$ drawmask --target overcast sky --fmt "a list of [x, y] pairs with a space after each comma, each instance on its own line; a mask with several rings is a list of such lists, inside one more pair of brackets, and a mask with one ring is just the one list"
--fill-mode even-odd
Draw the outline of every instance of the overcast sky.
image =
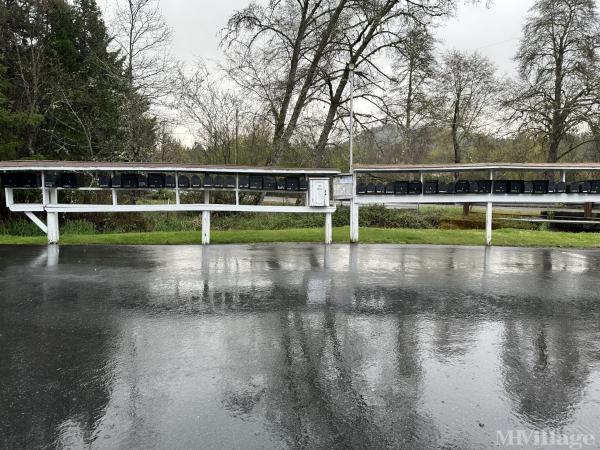
[[[491, 7], [464, 5], [464, 0], [456, 0], [461, 4], [456, 17], [448, 19], [437, 31], [437, 36], [444, 48], [472, 51], [476, 50], [487, 56], [496, 64], [500, 75], [515, 75], [515, 65], [513, 61], [519, 43], [522, 27], [527, 13], [535, 0], [495, 0]], [[221, 57], [218, 34], [234, 11], [242, 8], [249, 4], [251, 0], [159, 0], [164, 17], [173, 31], [173, 52], [175, 57], [189, 66], [200, 57], [208, 62], [218, 62]], [[192, 136], [179, 125], [174, 133], [189, 145], [192, 141]], [[109, 14], [114, 5], [123, 0], [97, 0], [100, 6]]]
[[[443, 40], [444, 47], [468, 50], [476, 50], [490, 57], [497, 65], [501, 73], [514, 73], [514, 66], [512, 60], [518, 45], [521, 29], [527, 10], [533, 5], [533, 0], [496, 0], [491, 7], [460, 5], [457, 17], [448, 20], [445, 26], [438, 30], [438, 37]], [[200, 57], [206, 60], [219, 60], [221, 52], [218, 47], [218, 34], [232, 12], [248, 4], [250, 0], [161, 0], [161, 6], [165, 19], [172, 28], [174, 33], [173, 49], [175, 56], [179, 59], [190, 63]], [[99, 0], [100, 5], [108, 10], [118, 0]]]

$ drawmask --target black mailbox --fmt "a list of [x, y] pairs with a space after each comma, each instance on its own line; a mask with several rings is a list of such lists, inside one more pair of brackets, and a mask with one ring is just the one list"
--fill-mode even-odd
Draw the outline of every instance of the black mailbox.
[[561, 181], [562, 182], [556, 182], [555, 185], [555, 192], [558, 193], [566, 193], [567, 185], [566, 183]]
[[600, 192], [600, 180], [594, 180], [590, 182], [590, 186], [592, 188], [590, 189], [590, 193], [595, 194], [599, 194]]
[[509, 187], [508, 192], [511, 194], [518, 194], [523, 193], [523, 181], [519, 180], [510, 180], [509, 183]]
[[490, 180], [480, 180], [477, 182], [478, 188], [478, 193], [487, 194], [491, 193], [492, 191], [492, 181]]
[[504, 194], [508, 192], [508, 181], [506, 180], [495, 180], [493, 183], [493, 193], [498, 194]]
[[64, 188], [77, 188], [78, 186], [77, 174], [72, 172], [68, 172], [66, 173], [61, 173], [60, 176], [60, 186]]
[[439, 183], [438, 186], [438, 192], [442, 194], [454, 194], [456, 191], [456, 183], [454, 182], [450, 182], [448, 183]]
[[124, 188], [137, 188], [138, 186], [138, 181], [137, 174], [125, 173], [121, 175], [121, 186]]
[[546, 194], [548, 191], [548, 181], [546, 180], [536, 180], [533, 182], [534, 186], [534, 194]]
[[376, 192], [376, 188], [374, 183], [368, 183], [366, 186], [366, 194], [375, 194]]
[[420, 195], [422, 192], [422, 185], [421, 181], [410, 181], [408, 187], [408, 193], [411, 195]]
[[375, 188], [375, 193], [378, 194], [384, 194], [385, 192], [385, 185], [382, 183], [376, 183]]
[[98, 184], [100, 188], [110, 188], [111, 184], [110, 176], [106, 175], [100, 175], [98, 179]]
[[580, 183], [578, 182], [572, 182], [568, 184], [567, 188], [567, 192], [570, 193], [579, 193], [580, 191]]
[[245, 175], [241, 175], [239, 176], [239, 180], [238, 187], [241, 189], [248, 189], [250, 186], [250, 181], [249, 176]]
[[206, 174], [204, 178], [203, 186], [206, 188], [210, 188], [213, 187], [213, 176], [209, 174]]
[[532, 194], [534, 190], [534, 187], [533, 182], [529, 181], [524, 181], [523, 186], [523, 193], [528, 194]]
[[16, 187], [14, 186], [16, 179], [15, 181], [14, 173], [3, 173], [0, 176], [1, 185], [7, 188]]
[[583, 193], [590, 193], [591, 191], [591, 185], [590, 181], [584, 181], [580, 183], [580, 192]]
[[180, 188], [189, 188], [190, 186], [190, 179], [185, 175], [179, 175], [178, 180], [178, 184]]
[[436, 181], [425, 181], [424, 184], [423, 188], [424, 194], [428, 194], [429, 195], [438, 193], [438, 182]]
[[156, 189], [163, 188], [165, 187], [165, 175], [162, 173], [148, 173], [147, 178], [148, 187]]
[[255, 190], [262, 190], [263, 188], [263, 176], [254, 175], [249, 177], [249, 188]]
[[275, 177], [273, 176], [263, 176], [263, 189], [266, 190], [273, 191], [277, 190], [277, 182]]
[[299, 188], [299, 181], [298, 177], [286, 177], [286, 190], [291, 191], [297, 191]]
[[196, 175], [193, 175], [191, 178], [191, 187], [194, 188], [201, 188], [202, 186], [202, 184], [200, 176]]
[[111, 177], [111, 187], [114, 188], [120, 188], [123, 186], [122, 183], [122, 179], [121, 175], [118, 175], [118, 174]]
[[[41, 182], [39, 177], [37, 173], [33, 172], [10, 172], [8, 173], [4, 173], [1, 177], [3, 186], [11, 188], [19, 187], [24, 188], [36, 188], [41, 186]], [[45, 177], [48, 179], [48, 176]]]
[[469, 193], [479, 193], [479, 185], [477, 181], [469, 181]]
[[408, 193], [408, 182], [406, 181], [396, 181], [394, 184], [394, 193], [397, 195], [407, 195]]
[[285, 178], [283, 177], [278, 177], [276, 181], [276, 189], [279, 190], [284, 190], [286, 189], [285, 182]]
[[456, 182], [455, 187], [455, 192], [458, 194], [465, 194], [470, 192], [470, 184], [468, 181], [460, 180]]
[[25, 172], [20, 174], [19, 175], [18, 180], [19, 180], [21, 187], [30, 188], [36, 188], [41, 186], [41, 180], [38, 174], [34, 172]]
[[138, 181], [138, 187], [141, 188], [146, 188], [148, 187], [147, 183], [147, 179], [146, 175], [140, 174], [137, 175]]
[[307, 191], [308, 189], [308, 181], [306, 177], [300, 177], [299, 180], [299, 190], [302, 191]]
[[366, 184], [364, 183], [358, 183], [356, 189], [356, 193], [359, 194], [366, 194]]
[[224, 177], [221, 175], [216, 175], [214, 178], [214, 182], [213, 187], [216, 188], [223, 188], [224, 186]]
[[165, 176], [164, 187], [169, 188], [174, 188], [176, 187], [176, 183], [175, 176], [171, 175], [167, 175]]
[[235, 188], [236, 186], [235, 176], [229, 175], [228, 174], [225, 178], [225, 187], [228, 188]]
[[45, 177], [44, 183], [44, 187], [49, 188], [54, 188], [59, 187], [60, 183], [60, 176], [56, 174], [46, 174]]

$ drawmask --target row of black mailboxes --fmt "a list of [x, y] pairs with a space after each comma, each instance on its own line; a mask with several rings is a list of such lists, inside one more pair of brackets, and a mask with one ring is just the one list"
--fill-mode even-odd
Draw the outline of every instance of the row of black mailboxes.
[[[147, 175], [135, 173], [124, 173], [112, 176], [106, 175], [100, 175], [98, 179], [98, 187], [103, 188], [124, 188], [129, 189], [148, 188], [152, 189], [163, 188], [229, 188], [236, 188], [236, 177], [232, 175], [193, 175], [189, 177], [185, 175], [174, 176], [162, 173], [148, 173]], [[240, 175], [238, 181], [238, 188], [243, 189], [275, 191], [279, 190], [294, 191], [306, 191], [309, 183], [305, 177], [295, 176], [278, 177], [274, 176], [248, 175]], [[9, 172], [0, 175], [3, 187], [35, 188], [41, 186], [41, 179], [38, 173], [32, 172]], [[66, 172], [59, 174], [45, 176], [44, 187], [49, 188], [74, 188], [83, 187], [82, 175], [71, 172]]]
[[377, 194], [399, 195], [442, 194], [522, 194], [572, 193], [585, 193], [600, 194], [600, 180], [571, 182], [569, 183], [544, 180], [529, 181], [515, 180], [490, 180], [468, 181], [463, 180], [455, 182], [445, 183], [435, 181], [398, 181], [385, 183], [357, 183], [357, 194]]

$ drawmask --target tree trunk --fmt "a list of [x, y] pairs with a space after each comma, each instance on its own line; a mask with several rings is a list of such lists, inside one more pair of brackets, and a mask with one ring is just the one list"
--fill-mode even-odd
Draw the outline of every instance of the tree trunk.
[[461, 96], [459, 92], [454, 103], [454, 109], [453, 118], [451, 126], [452, 141], [453, 145], [454, 153], [454, 161], [456, 164], [460, 163], [460, 150], [458, 138], [458, 124], [460, 109], [460, 100]]

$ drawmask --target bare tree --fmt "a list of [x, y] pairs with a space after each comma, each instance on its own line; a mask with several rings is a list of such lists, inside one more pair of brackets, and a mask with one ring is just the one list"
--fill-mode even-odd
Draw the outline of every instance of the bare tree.
[[393, 69], [394, 76], [390, 85], [391, 97], [388, 101], [392, 110], [390, 116], [403, 132], [404, 144], [401, 148], [402, 156], [407, 156], [412, 159], [414, 151], [413, 145], [414, 141], [413, 137], [417, 129], [424, 125], [428, 119], [427, 107], [429, 98], [429, 89], [435, 73], [435, 59], [434, 55], [435, 41], [427, 26], [420, 23], [411, 23], [407, 28], [404, 38], [391, 52], [394, 58]]
[[138, 89], [139, 93], [154, 102], [161, 100], [170, 93], [171, 82], [170, 82], [174, 64], [170, 54], [170, 48], [172, 32], [166, 23], [159, 8], [158, 0], [119, 0], [113, 22], [115, 41], [126, 60], [126, 74], [132, 85]]
[[495, 74], [495, 67], [489, 59], [477, 53], [469, 53], [457, 51], [451, 51], [443, 54], [441, 66], [436, 75], [436, 80], [434, 89], [433, 114], [441, 125], [449, 128], [451, 136], [455, 163], [461, 163], [461, 148], [465, 139], [471, 136], [476, 132], [490, 126], [493, 115], [492, 107], [499, 104], [498, 94], [502, 91], [502, 84]]
[[181, 67], [178, 71], [176, 105], [184, 122], [188, 123], [196, 139], [195, 149], [199, 150], [204, 161], [215, 163], [253, 163], [260, 164], [264, 163], [264, 146], [260, 149], [257, 141], [262, 133], [261, 128], [262, 123], [258, 114], [252, 110], [249, 103], [235, 90], [225, 87], [222, 82], [223, 73], [212, 74], [203, 62], [200, 62], [191, 74], [187, 75]]
[[[572, 143], [567, 143], [565, 138], [570, 134], [576, 134], [584, 131], [585, 123], [598, 116], [598, 87], [600, 83], [598, 57], [598, 49], [600, 45], [600, 25], [594, 0], [538, 0], [531, 9], [523, 30], [522, 42], [516, 57], [519, 66], [520, 84], [507, 103], [512, 111], [510, 121], [517, 124], [520, 131], [525, 131], [538, 138], [547, 146], [547, 162], [555, 162], [591, 140], [585, 139]], [[561, 143], [567, 144], [561, 149]]]
[[449, 14], [454, 6], [454, 0], [418, 0], [407, 2], [399, 0], [368, 1], [360, 0], [271, 0], [264, 7], [254, 3], [233, 15], [226, 28], [223, 41], [229, 60], [229, 72], [232, 79], [263, 102], [273, 121], [273, 151], [269, 163], [277, 162], [297, 131], [300, 123], [316, 110], [322, 113], [321, 126], [312, 132], [318, 135], [315, 146], [317, 155], [322, 158], [335, 124], [347, 114], [344, 107], [348, 99], [345, 91], [352, 66], [358, 71], [357, 96], [377, 108], [381, 106], [382, 92], [381, 77], [387, 78], [377, 58], [383, 51], [398, 44], [403, 38], [402, 29], [411, 21], [425, 23], [435, 18]]

